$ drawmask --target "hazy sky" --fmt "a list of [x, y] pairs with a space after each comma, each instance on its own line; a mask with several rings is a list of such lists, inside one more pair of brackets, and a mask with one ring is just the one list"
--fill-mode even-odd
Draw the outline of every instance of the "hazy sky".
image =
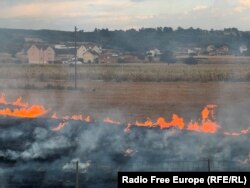
[[80, 29], [87, 31], [93, 30], [95, 28], [124, 29], [132, 28], [170, 26], [175, 28], [179, 26], [186, 28], [191, 27], [209, 29], [221, 29], [227, 27], [236, 27], [242, 30], [250, 30], [250, 0], [0, 0], [0, 27], [9, 28], [40, 29], [48, 29], [71, 30], [76, 26]]

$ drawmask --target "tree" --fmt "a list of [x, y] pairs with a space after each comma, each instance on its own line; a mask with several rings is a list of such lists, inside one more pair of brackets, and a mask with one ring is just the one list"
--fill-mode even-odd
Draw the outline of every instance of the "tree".
[[189, 65], [193, 65], [198, 64], [198, 60], [191, 56], [191, 57], [186, 58], [184, 61], [185, 64]]
[[166, 51], [162, 53], [160, 57], [160, 60], [163, 62], [167, 62], [165, 63], [171, 64], [176, 63], [176, 58], [173, 53], [172, 51]]

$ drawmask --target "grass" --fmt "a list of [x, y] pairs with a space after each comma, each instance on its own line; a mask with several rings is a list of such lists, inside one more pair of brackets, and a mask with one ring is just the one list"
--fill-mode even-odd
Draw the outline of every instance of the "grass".
[[[120, 81], [143, 82], [158, 82], [181, 81], [187, 81], [194, 82], [199, 81], [203, 82], [212, 81], [250, 81], [250, 64], [200, 64], [196, 65], [174, 64], [170, 65], [166, 64], [116, 64], [112, 65], [78, 65], [77, 70], [77, 74], [78, 80], [92, 80], [115, 81], [120, 82]], [[0, 79], [13, 79], [22, 80], [25, 82], [29, 82], [30, 80], [34, 80], [38, 82], [47, 82], [74, 81], [74, 66], [62, 65], [0, 65]]]
[[74, 90], [74, 67], [62, 65], [0, 65], [0, 86], [1, 92], [5, 93], [8, 98], [15, 100], [18, 96], [23, 96], [25, 101], [35, 104], [42, 104], [54, 111], [61, 111], [61, 114], [84, 114], [93, 116], [94, 119], [103, 118], [109, 116], [114, 119], [123, 122], [125, 121], [132, 122], [139, 118], [143, 121], [147, 117], [154, 119], [160, 116], [170, 118], [174, 112], [186, 118], [196, 119], [200, 117], [200, 112], [206, 104], [214, 104], [218, 105], [218, 119], [221, 124], [236, 127], [240, 126], [249, 127], [249, 110], [250, 102], [249, 97], [250, 87], [248, 81], [250, 81], [250, 64], [200, 64], [192, 66], [181, 64], [168, 65], [166, 64], [125, 64], [123, 65], [84, 65], [78, 66], [78, 82], [79, 90]]

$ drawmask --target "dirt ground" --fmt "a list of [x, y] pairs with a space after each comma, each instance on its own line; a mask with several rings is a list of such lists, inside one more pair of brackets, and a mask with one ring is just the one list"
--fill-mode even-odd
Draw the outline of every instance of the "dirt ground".
[[144, 120], [148, 117], [154, 119], [160, 116], [170, 119], [172, 114], [175, 113], [183, 117], [187, 120], [197, 120], [200, 116], [200, 112], [205, 105], [210, 104], [216, 104], [218, 107], [216, 113], [217, 120], [222, 124], [230, 128], [245, 127], [249, 127], [250, 123], [249, 113], [250, 111], [250, 102], [249, 98], [250, 92], [250, 84], [247, 82], [209, 82], [205, 83], [195, 82], [166, 82], [162, 83], [156, 82], [119, 82], [86, 81], [81, 83], [83, 90], [76, 91], [72, 90], [57, 90], [53, 89], [49, 90], [41, 89], [2, 89], [1, 92], [5, 93], [7, 100], [11, 101], [22, 95], [24, 100], [33, 104], [38, 103], [42, 104], [48, 109], [50, 113], [55, 112], [63, 115], [82, 114], [89, 115], [95, 119], [99, 120], [108, 116], [123, 122], [132, 122], [136, 120]]

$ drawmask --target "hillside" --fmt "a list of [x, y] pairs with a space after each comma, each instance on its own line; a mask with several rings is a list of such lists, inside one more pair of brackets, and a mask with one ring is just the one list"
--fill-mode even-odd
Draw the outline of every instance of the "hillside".
[[[101, 44], [103, 47], [117, 49], [123, 51], [133, 52], [137, 53], [144, 52], [151, 48], [158, 48], [164, 51], [168, 50], [173, 51], [186, 47], [186, 48], [193, 47], [205, 47], [208, 45], [214, 45], [218, 47], [222, 45], [227, 45], [234, 54], [238, 54], [239, 46], [243, 44], [249, 47], [250, 45], [250, 32], [244, 32], [234, 28], [230, 28], [222, 30], [204, 30], [191, 28], [187, 29], [179, 28], [175, 30], [169, 27], [162, 28], [142, 28], [138, 30], [131, 29], [126, 31], [120, 30], [110, 31], [107, 29], [96, 29], [92, 32], [77, 31], [77, 41], [94, 42]], [[37, 38], [49, 43], [54, 43], [74, 41], [74, 33], [67, 31], [43, 30], [31, 30], [9, 29], [0, 29], [0, 52], [7, 52], [13, 54], [23, 49], [25, 42], [25, 38]], [[249, 49], [247, 53], [249, 55]]]

